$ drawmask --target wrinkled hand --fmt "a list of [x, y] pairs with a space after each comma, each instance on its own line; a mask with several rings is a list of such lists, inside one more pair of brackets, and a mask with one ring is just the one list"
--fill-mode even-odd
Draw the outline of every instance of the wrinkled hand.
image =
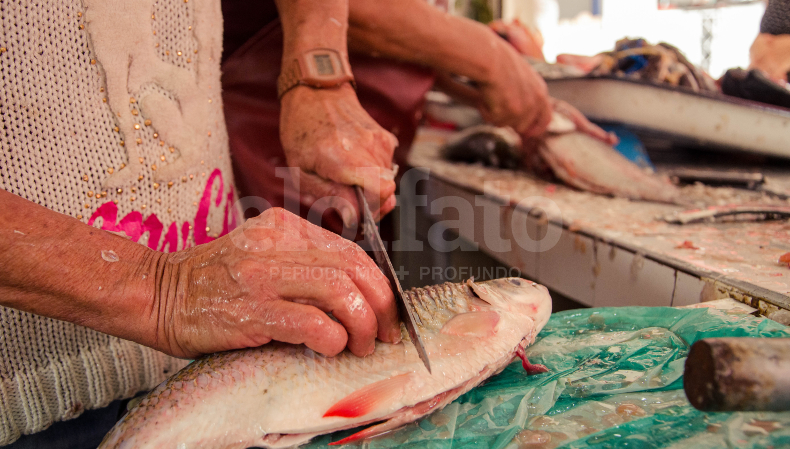
[[543, 80], [510, 44], [493, 35], [495, 56], [491, 58], [493, 66], [487, 79], [480, 82], [481, 103], [478, 107], [485, 120], [497, 126], [509, 126], [525, 137], [534, 137], [543, 133], [551, 119], [551, 112], [546, 84]]
[[761, 33], [757, 36], [750, 49], [750, 69], [758, 69], [762, 71], [772, 79], [784, 86], [787, 82], [787, 74], [790, 70], [790, 35], [773, 35]]
[[[281, 100], [280, 136], [289, 167], [298, 167], [302, 172], [300, 187], [302, 194], [313, 200], [333, 196], [346, 199], [336, 204], [347, 227], [353, 224], [357, 201], [352, 185], [364, 186], [367, 199], [373, 211], [379, 210], [382, 216], [395, 207], [395, 186], [392, 159], [397, 140], [393, 135], [379, 126], [361, 106], [352, 87], [348, 83], [336, 89], [314, 89], [303, 86], [297, 87], [286, 93]], [[355, 210], [348, 210], [349, 203]]]
[[[364, 356], [373, 352], [376, 337], [385, 342], [399, 342], [400, 333], [395, 303], [388, 281], [374, 263], [359, 246], [279, 208], [268, 210], [227, 235], [209, 243], [169, 255], [162, 264], [160, 293], [153, 307], [152, 316], [156, 318], [157, 349], [179, 357], [194, 357], [201, 354], [263, 345], [273, 340], [304, 345], [316, 351], [331, 356], [337, 354], [347, 346], [354, 355]], [[329, 313], [340, 322], [331, 320]]]

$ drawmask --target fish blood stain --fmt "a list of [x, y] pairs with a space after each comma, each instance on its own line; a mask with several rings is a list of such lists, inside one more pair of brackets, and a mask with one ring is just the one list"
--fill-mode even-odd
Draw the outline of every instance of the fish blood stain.
[[644, 409], [634, 404], [628, 403], [624, 403], [617, 407], [616, 412], [619, 415], [625, 418], [626, 417], [636, 416], [637, 417], [646, 416], [646, 413]]
[[551, 441], [551, 434], [545, 431], [539, 430], [523, 430], [514, 438], [514, 442], [518, 443], [518, 448], [533, 447], [538, 445], [542, 445]]
[[114, 251], [110, 250], [102, 250], [101, 255], [102, 259], [106, 261], [111, 263], [120, 261], [119, 260], [119, 256]]

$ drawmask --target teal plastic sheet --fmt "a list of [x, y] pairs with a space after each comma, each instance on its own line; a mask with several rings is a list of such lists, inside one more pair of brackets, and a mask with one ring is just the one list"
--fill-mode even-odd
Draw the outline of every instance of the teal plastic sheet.
[[[750, 316], [737, 309], [727, 312], [708, 308], [692, 309], [624, 307], [577, 310], [554, 314], [528, 353], [531, 362], [545, 364], [551, 371], [530, 377], [517, 362], [438, 412], [384, 436], [353, 444], [348, 447], [389, 448], [400, 447], [445, 449], [454, 448], [719, 448], [726, 447], [753, 448], [790, 447], [790, 413], [701, 413], [689, 405], [682, 388], [683, 367], [690, 345], [699, 339], [711, 337], [790, 337], [786, 328], [770, 320]], [[315, 438], [307, 447], [323, 447], [360, 429], [356, 429]]]

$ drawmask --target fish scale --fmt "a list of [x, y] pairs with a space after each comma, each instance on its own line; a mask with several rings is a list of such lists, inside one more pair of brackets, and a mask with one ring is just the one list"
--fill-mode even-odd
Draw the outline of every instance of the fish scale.
[[466, 309], [466, 302], [460, 299], [467, 295], [471, 295], [471, 291], [467, 287], [456, 284], [445, 283], [437, 286], [430, 286], [419, 289], [414, 289], [403, 293], [415, 306], [416, 314], [419, 320], [419, 325], [425, 327], [441, 318], [448, 313], [460, 313]]
[[377, 342], [374, 353], [361, 359], [346, 351], [335, 357], [325, 357], [302, 346], [273, 342], [262, 347], [209, 355], [195, 361], [155, 388], [114, 427], [102, 443], [100, 449], [153, 448], [168, 447], [181, 449], [198, 448], [218, 449], [256, 447], [281, 448], [300, 444], [319, 434], [381, 422], [350, 437], [348, 441], [372, 436], [407, 423], [442, 407], [509, 364], [523, 341], [530, 345], [548, 319], [551, 309], [551, 300], [545, 287], [516, 277], [479, 283], [447, 284], [406, 291], [421, 321], [421, 330], [434, 370], [428, 374], [408, 337], [398, 345]]

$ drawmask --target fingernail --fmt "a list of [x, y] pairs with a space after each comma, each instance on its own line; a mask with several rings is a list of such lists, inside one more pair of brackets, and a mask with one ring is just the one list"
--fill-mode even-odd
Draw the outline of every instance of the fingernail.
[[401, 335], [399, 327], [398, 329], [392, 331], [390, 336], [390, 340], [393, 344], [397, 344], [401, 342]]
[[346, 228], [351, 228], [354, 224], [354, 218], [355, 214], [348, 206], [341, 207], [340, 213], [343, 223]]
[[381, 172], [380, 177], [381, 179], [387, 181], [393, 181], [396, 175], [396, 171], [391, 170], [387, 169], [382, 169]]

